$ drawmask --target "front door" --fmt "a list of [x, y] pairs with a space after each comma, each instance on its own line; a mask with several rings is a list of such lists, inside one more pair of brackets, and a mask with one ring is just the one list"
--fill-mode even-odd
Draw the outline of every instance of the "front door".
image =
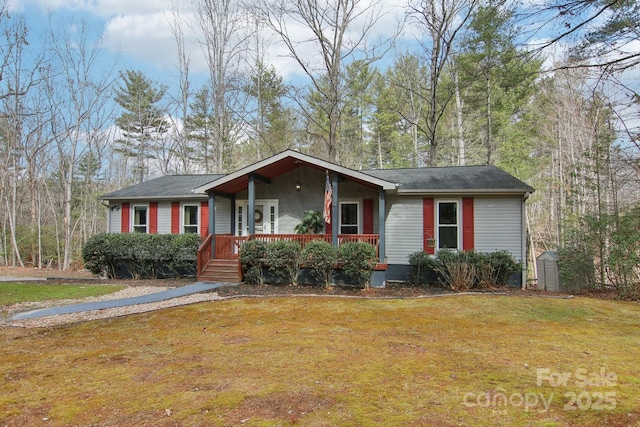
[[[278, 231], [278, 200], [256, 200], [254, 213], [255, 229], [255, 234], [276, 234]], [[247, 236], [249, 233], [248, 216], [248, 201], [245, 200], [236, 202], [236, 229], [238, 235]]]

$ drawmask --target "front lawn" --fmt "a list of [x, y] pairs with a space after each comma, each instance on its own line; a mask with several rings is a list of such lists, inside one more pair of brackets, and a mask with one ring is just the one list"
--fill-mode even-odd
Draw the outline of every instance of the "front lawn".
[[567, 299], [503, 296], [449, 296], [434, 298], [379, 300], [325, 297], [253, 298], [218, 301], [119, 318], [39, 330], [0, 328], [0, 357], [3, 369], [0, 387], [0, 425], [91, 425], [285, 425], [326, 426], [497, 425], [566, 426], [636, 425], [640, 420], [640, 372], [637, 367], [640, 344], [640, 305], [633, 303], [581, 298]]
[[25, 302], [35, 302], [47, 300], [80, 299], [79, 298], [99, 296], [115, 292], [125, 288], [124, 286], [106, 285], [72, 284], [46, 284], [24, 283], [0, 282], [0, 307], [13, 304]]

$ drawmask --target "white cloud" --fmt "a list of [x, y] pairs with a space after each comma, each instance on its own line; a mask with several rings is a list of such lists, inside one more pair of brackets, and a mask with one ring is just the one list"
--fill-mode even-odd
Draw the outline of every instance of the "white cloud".
[[[148, 66], [162, 70], [175, 70], [177, 66], [176, 45], [169, 21], [173, 5], [180, 8], [183, 19], [193, 21], [194, 2], [182, 0], [10, 0], [13, 9], [24, 13], [44, 15], [48, 12], [62, 12], [73, 15], [78, 19], [87, 18], [104, 22], [103, 36], [104, 46], [109, 51], [122, 54], [130, 62], [140, 62], [140, 69]], [[267, 47], [266, 58], [286, 80], [303, 74], [301, 68], [290, 56], [288, 50], [281, 44], [274, 40]], [[372, 39], [378, 36], [382, 38], [395, 28], [398, 17], [402, 14], [401, 4], [405, 0], [381, 0], [383, 15], [371, 33]], [[188, 49], [191, 53], [191, 71], [205, 73], [207, 68], [200, 45], [193, 33], [187, 36]], [[319, 65], [321, 61], [315, 43], [307, 43], [301, 51], [305, 61]], [[308, 39], [311, 34], [308, 28], [291, 21], [289, 30], [296, 40], [301, 41]], [[378, 0], [363, 0], [363, 8]], [[192, 31], [190, 26], [185, 23], [183, 30]], [[354, 39], [358, 36], [356, 28], [353, 32]]]
[[116, 15], [141, 14], [152, 13], [162, 11], [168, 8], [170, 4], [167, 0], [25, 0], [9, 0], [12, 9], [23, 11], [29, 9], [30, 6], [39, 8], [42, 11], [49, 11], [66, 10], [87, 13], [104, 18]]
[[176, 53], [175, 42], [169, 25], [163, 12], [154, 12], [156, 13], [120, 15], [111, 19], [106, 24], [103, 35], [104, 45], [107, 49], [129, 55], [138, 60], [161, 68], [166, 67], [172, 67], [176, 61]]

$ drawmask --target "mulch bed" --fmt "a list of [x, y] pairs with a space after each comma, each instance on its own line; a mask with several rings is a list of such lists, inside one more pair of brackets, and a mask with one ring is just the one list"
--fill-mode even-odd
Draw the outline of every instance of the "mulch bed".
[[[276, 296], [299, 295], [342, 296], [354, 296], [374, 298], [406, 298], [450, 294], [457, 293], [433, 284], [417, 286], [403, 282], [388, 282], [385, 288], [372, 288], [365, 290], [361, 288], [348, 286], [334, 286], [327, 288], [315, 285], [251, 285], [244, 283], [234, 286], [227, 286], [214, 290], [221, 296]], [[38, 269], [1, 266], [0, 275], [6, 275], [24, 277], [38, 277], [37, 283], [55, 284], [78, 283], [97, 283], [127, 286], [149, 286], [168, 287], [183, 286], [196, 282], [196, 277], [176, 279], [172, 278], [152, 280], [116, 279], [105, 279], [97, 278], [86, 270], [64, 271], [49, 269]], [[474, 289], [470, 292], [532, 296], [565, 297], [571, 295], [607, 299], [620, 299], [616, 292], [609, 290], [578, 290], [571, 292], [551, 292], [534, 289], [523, 290], [517, 287], [503, 286], [490, 289], [478, 290]]]
[[[226, 297], [239, 296], [278, 296], [301, 295], [336, 296], [348, 296], [374, 298], [411, 298], [437, 295], [456, 294], [456, 292], [435, 285], [427, 286], [415, 286], [401, 282], [394, 282], [383, 288], [376, 288], [372, 287], [366, 290], [362, 288], [349, 286], [334, 286], [327, 288], [323, 286], [305, 285], [252, 285], [243, 283], [239, 285], [222, 287], [214, 290], [218, 295]], [[471, 290], [475, 293], [518, 294], [539, 294], [539, 291], [523, 291], [519, 289], [510, 287], [497, 287], [493, 289], [481, 290]]]

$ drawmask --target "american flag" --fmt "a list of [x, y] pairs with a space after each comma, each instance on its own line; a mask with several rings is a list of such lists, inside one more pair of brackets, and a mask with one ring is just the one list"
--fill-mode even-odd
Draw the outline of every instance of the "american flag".
[[324, 210], [323, 215], [326, 223], [331, 223], [331, 216], [332, 194], [332, 187], [329, 179], [329, 175], [327, 170], [326, 175], [325, 189], [324, 206]]

